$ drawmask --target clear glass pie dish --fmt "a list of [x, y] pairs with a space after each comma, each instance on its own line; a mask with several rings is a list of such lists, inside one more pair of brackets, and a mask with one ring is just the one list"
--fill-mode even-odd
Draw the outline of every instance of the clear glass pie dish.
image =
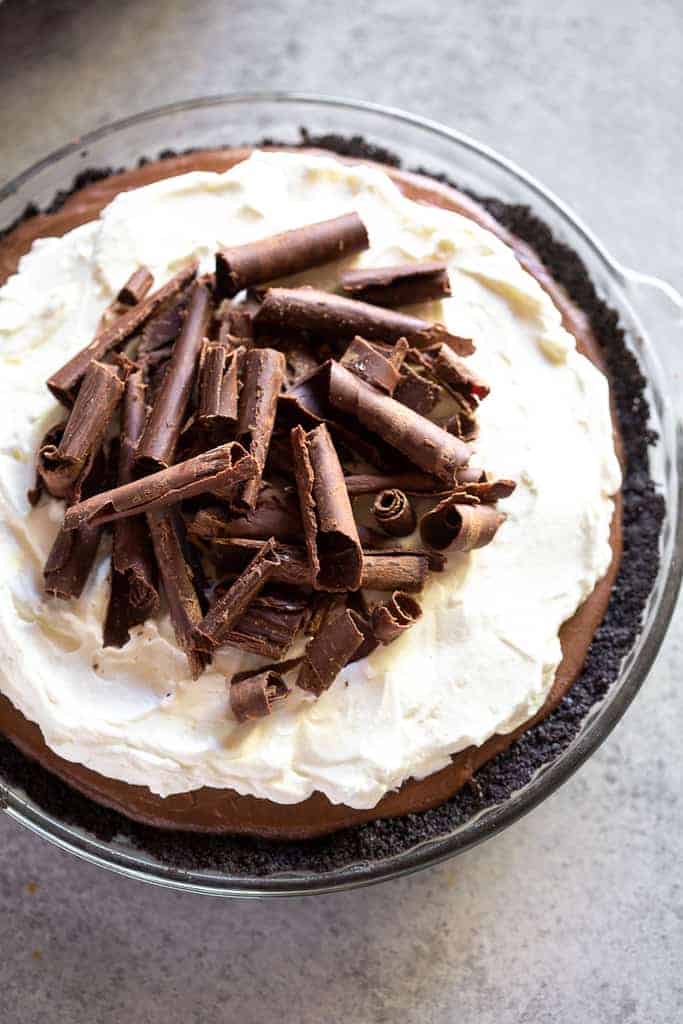
[[180, 150], [256, 143], [266, 138], [295, 143], [302, 125], [313, 135], [359, 136], [398, 155], [407, 169], [428, 168], [430, 174], [442, 174], [475, 193], [530, 206], [555, 234], [581, 257], [601, 297], [618, 312], [630, 346], [646, 377], [652, 424], [660, 439], [652, 451], [651, 472], [665, 500], [666, 514], [660, 538], [660, 564], [640, 633], [604, 699], [587, 714], [575, 739], [512, 795], [429, 840], [417, 841], [401, 853], [349, 863], [326, 871], [274, 871], [266, 875], [229, 873], [206, 868], [171, 866], [121, 836], [105, 841], [49, 812], [19, 788], [0, 779], [0, 804], [12, 818], [59, 846], [87, 860], [135, 878], [188, 891], [231, 896], [293, 895], [349, 888], [407, 873], [446, 859], [499, 832], [548, 796], [598, 747], [622, 715], [649, 673], [673, 612], [680, 585], [683, 519], [681, 515], [681, 383], [678, 352], [683, 325], [683, 300], [671, 287], [646, 275], [622, 268], [565, 205], [511, 163], [456, 131], [402, 112], [374, 105], [296, 94], [214, 96], [149, 111], [100, 129], [73, 142], [26, 170], [0, 191], [0, 232], [18, 219], [30, 203], [43, 209], [86, 168], [130, 167], [171, 147]]

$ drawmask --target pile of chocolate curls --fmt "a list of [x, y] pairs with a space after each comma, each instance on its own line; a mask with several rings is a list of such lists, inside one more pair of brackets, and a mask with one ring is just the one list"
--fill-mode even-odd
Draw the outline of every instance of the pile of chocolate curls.
[[[330, 686], [344, 666], [395, 640], [421, 617], [418, 595], [430, 573], [444, 570], [446, 550], [466, 552], [490, 543], [505, 517], [495, 505], [516, 486], [470, 465], [478, 406], [490, 389], [462, 360], [475, 350], [471, 340], [452, 334], [444, 327], [396, 309], [451, 295], [447, 267], [435, 262], [342, 271], [335, 292], [303, 287], [264, 287], [273, 280], [352, 256], [368, 248], [367, 230], [356, 212], [216, 253], [215, 273], [200, 277], [193, 261], [156, 291], [150, 270], [139, 266], [104, 314], [94, 340], [51, 376], [46, 385], [67, 412], [40, 444], [33, 505], [46, 493], [66, 502], [65, 517], [44, 568], [46, 593], [66, 600], [81, 596], [104, 532], [112, 523], [110, 592], [103, 632], [103, 645], [124, 646], [134, 628], [159, 613], [162, 593], [179, 643], [195, 679], [226, 644], [268, 658], [271, 664], [236, 674], [228, 681], [232, 711], [239, 721], [264, 716], [291, 693], [290, 674], [300, 688], [318, 696]], [[283, 661], [300, 633], [308, 637], [302, 656]], [[402, 547], [396, 538], [420, 537]]]

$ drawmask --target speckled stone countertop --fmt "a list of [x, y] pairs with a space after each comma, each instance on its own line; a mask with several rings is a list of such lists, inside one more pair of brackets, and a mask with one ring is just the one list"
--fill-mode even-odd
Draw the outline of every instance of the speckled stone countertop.
[[[683, 659], [683, 613], [679, 610], [655, 669], [633, 707], [599, 752], [557, 794], [499, 838], [442, 867], [369, 890], [276, 903], [232, 903], [175, 894], [118, 878], [61, 853], [0, 815], [0, 1017], [9, 1024], [75, 1024], [149, 1024], [238, 1019], [244, 1024], [274, 1021], [433, 1024], [672, 1024], [683, 1017], [682, 774], [680, 665]], [[150, 106], [191, 96], [233, 90], [291, 88], [340, 94], [394, 104], [457, 126], [514, 159], [568, 201], [624, 263], [667, 278], [680, 287], [683, 205], [678, 201], [683, 153], [683, 8], [677, 0], [603, 0], [550, 5], [544, 0], [376, 1], [343, 6], [326, 0], [235, 0], [229, 5], [206, 0], [52, 1], [5, 0], [0, 6], [0, 185], [32, 161], [80, 132]]]

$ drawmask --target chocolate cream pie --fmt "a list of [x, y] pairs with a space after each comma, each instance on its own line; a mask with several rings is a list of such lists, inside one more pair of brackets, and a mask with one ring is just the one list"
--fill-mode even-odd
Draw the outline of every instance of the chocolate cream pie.
[[607, 605], [621, 558], [620, 439], [600, 350], [589, 320], [531, 250], [467, 195], [418, 175], [312, 151], [222, 150], [157, 161], [85, 186], [53, 213], [32, 217], [15, 228], [0, 245], [3, 446], [0, 467], [2, 530], [0, 729], [20, 750], [94, 800], [138, 821], [165, 828], [302, 839], [435, 806], [450, 798], [477, 770], [555, 708], [573, 685]]

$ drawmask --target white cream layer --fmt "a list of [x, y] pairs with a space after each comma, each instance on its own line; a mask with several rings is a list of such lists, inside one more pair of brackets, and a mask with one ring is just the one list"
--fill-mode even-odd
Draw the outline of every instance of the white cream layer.
[[[26, 717], [39, 725], [47, 743], [59, 756], [165, 796], [203, 786], [226, 787], [283, 803], [300, 802], [316, 790], [353, 808], [368, 808], [409, 777], [423, 778], [448, 764], [451, 754], [518, 726], [538, 711], [550, 689], [561, 654], [557, 631], [589, 594], [610, 563], [609, 529], [620, 473], [613, 446], [606, 379], [576, 349], [552, 302], [504, 244], [463, 216], [410, 202], [377, 168], [346, 166], [332, 158], [258, 153], [225, 174], [190, 173], [119, 195], [98, 219], [59, 238], [39, 239], [0, 293], [0, 688]], [[489, 547], [465, 556], [450, 556], [446, 573], [431, 578], [423, 594], [423, 619], [393, 645], [346, 669], [319, 700], [297, 692], [267, 720], [240, 726], [230, 716], [225, 677], [259, 659], [227, 649], [196, 683], [190, 679], [167, 616], [142, 626], [123, 650], [101, 648], [101, 627], [107, 599], [108, 552], [104, 550], [81, 599], [66, 603], [43, 596], [42, 568], [62, 516], [62, 504], [49, 500], [32, 510], [27, 501], [38, 441], [61, 413], [43, 384], [48, 375], [92, 338], [101, 313], [123, 281], [141, 262], [152, 268], [158, 286], [193, 255], [209, 271], [216, 246], [239, 243], [356, 209], [368, 227], [372, 247], [355, 261], [358, 266], [440, 258], [450, 266], [453, 297], [422, 310], [477, 343], [470, 365], [492, 385], [480, 412], [481, 430], [474, 463], [519, 482], [515, 494], [503, 504], [509, 518]], [[339, 274], [339, 265], [296, 279], [331, 285]]]

